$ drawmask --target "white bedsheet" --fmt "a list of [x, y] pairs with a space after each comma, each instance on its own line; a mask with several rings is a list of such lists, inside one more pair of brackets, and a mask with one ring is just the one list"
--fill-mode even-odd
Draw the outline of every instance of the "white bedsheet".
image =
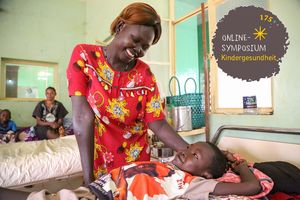
[[23, 142], [0, 145], [0, 187], [11, 187], [49, 179], [58, 177], [62, 177], [82, 172], [79, 152], [75, 137], [74, 135], [51, 140], [36, 141], [30, 142]]

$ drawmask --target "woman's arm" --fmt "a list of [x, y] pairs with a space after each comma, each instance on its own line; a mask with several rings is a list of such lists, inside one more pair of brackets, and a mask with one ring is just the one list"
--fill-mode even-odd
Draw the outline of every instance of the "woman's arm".
[[73, 119], [73, 125], [76, 138], [79, 148], [80, 153], [84, 179], [84, 185], [86, 186], [94, 180], [93, 168], [94, 150], [94, 114], [87, 101], [85, 96], [71, 96], [72, 103]]
[[247, 165], [247, 162], [243, 160], [239, 160], [241, 161], [236, 161], [232, 166], [233, 170], [239, 174], [241, 179], [241, 183], [225, 183], [221, 182], [217, 184], [212, 194], [217, 195], [243, 195], [248, 196], [257, 194], [262, 190], [261, 186], [259, 182], [254, 175], [250, 170]]
[[156, 134], [159, 140], [160, 140], [169, 147], [176, 151], [186, 149], [188, 145], [189, 144], [185, 141], [183, 139], [167, 122], [164, 118], [163, 120], [160, 120], [152, 122], [148, 124], [149, 128]]

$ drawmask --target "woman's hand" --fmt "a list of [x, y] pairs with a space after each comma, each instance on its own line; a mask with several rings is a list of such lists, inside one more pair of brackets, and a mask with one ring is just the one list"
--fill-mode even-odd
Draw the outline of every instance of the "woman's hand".
[[161, 141], [167, 146], [171, 148], [176, 151], [183, 150], [184, 150], [187, 148], [188, 144], [181, 136], [179, 136], [177, 132], [169, 125], [165, 119], [161, 120], [160, 120], [152, 122], [148, 124], [149, 128], [154, 132], [160, 141]]
[[60, 127], [60, 124], [57, 122], [48, 122], [50, 123], [50, 127], [54, 129], [56, 129]]

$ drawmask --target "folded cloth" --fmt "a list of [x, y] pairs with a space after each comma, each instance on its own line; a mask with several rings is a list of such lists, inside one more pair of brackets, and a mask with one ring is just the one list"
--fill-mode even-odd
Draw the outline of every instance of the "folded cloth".
[[117, 190], [117, 188], [114, 181], [111, 178], [111, 174], [106, 174], [101, 176], [93, 182], [88, 186], [93, 193], [94, 194], [95, 194], [98, 199], [105, 200], [110, 200], [114, 198], [113, 195]]

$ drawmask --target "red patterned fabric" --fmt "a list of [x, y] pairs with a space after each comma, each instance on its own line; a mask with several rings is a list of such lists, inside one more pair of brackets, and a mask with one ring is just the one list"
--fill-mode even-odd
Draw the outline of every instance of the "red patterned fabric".
[[95, 146], [94, 169], [95, 175], [105, 173], [114, 168], [136, 161], [146, 161], [150, 159], [150, 148], [147, 141], [147, 123], [165, 118], [162, 108], [158, 89], [155, 78], [148, 65], [138, 59], [134, 68], [127, 72], [120, 72], [113, 69], [105, 59], [102, 47], [95, 45], [80, 44], [75, 47], [73, 51], [67, 71], [69, 96], [86, 96], [87, 100], [95, 114], [95, 127], [94, 132]]
[[195, 200], [204, 199], [208, 199], [209, 193], [215, 189], [217, 182], [211, 179], [205, 179], [201, 177], [197, 177], [178, 169], [171, 164], [149, 161], [145, 161], [143, 162], [136, 162], [119, 168], [113, 169], [110, 173], [97, 177], [99, 178], [89, 185], [89, 187], [96, 196], [100, 199], [122, 200], [126, 199], [131, 200], [135, 199], [138, 200], [154, 199], [159, 200], [168, 200], [181, 198]]
[[281, 192], [278, 192], [270, 195], [268, 195], [268, 199], [271, 200], [300, 200], [300, 195], [292, 195]]

